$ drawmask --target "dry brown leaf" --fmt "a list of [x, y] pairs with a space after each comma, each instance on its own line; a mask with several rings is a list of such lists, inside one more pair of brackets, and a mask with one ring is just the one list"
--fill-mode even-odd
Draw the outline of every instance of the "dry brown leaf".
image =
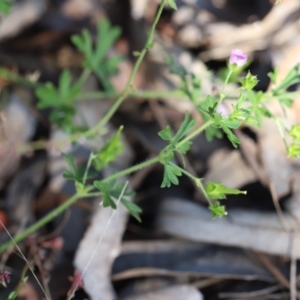
[[212, 181], [221, 182], [226, 186], [230, 188], [239, 188], [249, 183], [254, 182], [258, 179], [255, 173], [245, 162], [241, 155], [240, 151], [237, 150], [231, 151], [225, 149], [221, 149], [214, 152], [211, 156], [208, 163], [209, 170], [205, 177], [205, 181]]
[[[212, 219], [210, 212], [206, 207], [180, 199], [165, 199], [162, 204], [160, 214], [157, 223], [159, 229], [169, 234], [189, 240], [194, 241], [218, 244], [228, 246], [234, 246], [263, 252], [276, 255], [291, 256], [291, 238], [284, 229], [276, 213], [267, 213], [237, 209], [232, 209], [228, 211], [228, 216], [218, 219]], [[284, 216], [289, 226], [294, 232], [293, 240], [295, 257], [300, 258], [300, 228], [298, 222], [292, 218], [291, 214], [286, 213]]]

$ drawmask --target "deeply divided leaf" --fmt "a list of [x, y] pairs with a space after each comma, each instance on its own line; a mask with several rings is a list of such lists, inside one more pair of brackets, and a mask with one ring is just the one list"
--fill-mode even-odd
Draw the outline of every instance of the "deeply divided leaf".
[[95, 167], [98, 171], [106, 167], [109, 163], [114, 161], [123, 151], [123, 144], [121, 140], [121, 134], [122, 126], [114, 135], [104, 146], [95, 156], [95, 158], [93, 161], [93, 163]]
[[191, 119], [190, 115], [186, 113], [184, 117], [184, 119], [179, 129], [175, 135], [172, 141], [175, 144], [181, 140], [195, 125], [195, 120]]
[[170, 187], [172, 184], [177, 185], [179, 184], [178, 176], [179, 178], [182, 174], [180, 168], [175, 165], [169, 164], [168, 164], [164, 166], [164, 174], [163, 181], [161, 186], [162, 188], [166, 187]]
[[115, 73], [120, 62], [123, 58], [119, 55], [111, 57], [109, 57], [109, 52], [111, 48], [120, 36], [121, 32], [120, 28], [116, 27], [112, 27], [109, 20], [105, 19], [98, 23], [97, 30], [97, 36], [96, 41], [93, 46], [91, 35], [88, 30], [84, 29], [81, 35], [73, 35], [71, 39], [73, 43], [78, 49], [78, 50], [84, 54], [85, 58], [83, 62], [84, 67], [91, 69], [102, 83], [105, 89], [109, 91], [113, 90], [113, 86], [111, 84], [109, 80], [109, 76]]
[[167, 127], [159, 132], [158, 133], [158, 134], [163, 140], [170, 141], [172, 140], [172, 135], [170, 126], [168, 125]]
[[70, 170], [65, 170], [63, 175], [64, 177], [64, 178], [75, 181], [76, 183], [80, 183], [81, 184], [83, 180], [84, 171], [83, 169], [76, 166], [75, 165], [74, 159], [72, 155], [70, 154], [63, 154], [63, 156], [68, 165]]
[[142, 213], [142, 209], [134, 203], [130, 201], [123, 199], [121, 201], [122, 203], [127, 209], [132, 216], [140, 222], [141, 222], [141, 219], [140, 214]]
[[103, 199], [103, 207], [110, 207], [114, 209], [116, 209], [117, 208], [116, 201], [120, 200], [120, 201], [126, 208], [132, 216], [136, 218], [140, 223], [142, 221], [139, 214], [143, 211], [137, 205], [127, 199], [135, 194], [133, 193], [135, 192], [130, 191], [128, 187], [127, 186], [125, 192], [124, 189], [125, 184], [121, 183], [117, 184], [115, 180], [113, 180], [107, 183], [103, 181], [94, 181], [94, 186], [101, 191]]
[[110, 207], [114, 209], [118, 208], [117, 207], [116, 204], [112, 198], [111, 195], [112, 190], [110, 189], [112, 188], [111, 186], [107, 184], [102, 181], [94, 181], [94, 186], [102, 192], [103, 206], [104, 207]]

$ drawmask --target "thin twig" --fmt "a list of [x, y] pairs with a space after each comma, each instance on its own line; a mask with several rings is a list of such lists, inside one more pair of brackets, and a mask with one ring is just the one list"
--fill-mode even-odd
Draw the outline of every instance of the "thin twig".
[[[255, 252], [258, 257], [260, 260], [260, 261], [264, 266], [277, 280], [282, 286], [288, 289], [290, 289], [290, 283], [282, 273], [278, 269], [268, 258], [265, 254], [259, 252]], [[296, 292], [297, 299], [300, 299], [300, 293], [298, 292]]]
[[37, 282], [45, 296], [47, 300], [51, 300], [50, 299], [42, 285], [35, 274], [33, 268], [32, 269], [28, 261], [23, 253], [19, 247], [16, 243], [14, 239], [11, 235], [7, 228], [6, 227], [2, 222], [0, 219], [0, 223], [10, 238], [14, 245], [16, 247], [24, 261], [25, 261], [33, 275], [33, 276]]

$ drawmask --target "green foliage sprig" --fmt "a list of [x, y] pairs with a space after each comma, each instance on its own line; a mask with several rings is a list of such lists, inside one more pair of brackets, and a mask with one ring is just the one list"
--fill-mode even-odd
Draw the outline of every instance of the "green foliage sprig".
[[[204, 121], [201, 126], [196, 126], [196, 122], [186, 113], [180, 126], [176, 129], [168, 126], [157, 134], [168, 144], [153, 158], [111, 175], [101, 180], [94, 180], [97, 174], [115, 160], [123, 151], [121, 136], [122, 127], [104, 144], [102, 148], [90, 154], [87, 164], [84, 168], [79, 168], [71, 155], [63, 155], [69, 167], [63, 174], [66, 179], [74, 181], [77, 193], [65, 202], [16, 237], [14, 242], [19, 242], [57, 216], [79, 199], [85, 197], [102, 197], [102, 207], [110, 207], [117, 210], [116, 200], [122, 196], [120, 201], [131, 214], [140, 222], [142, 210], [130, 200], [134, 192], [126, 187], [125, 193], [121, 178], [153, 164], [160, 164], [164, 169], [161, 187], [166, 188], [180, 184], [180, 176], [186, 176], [193, 180], [206, 199], [213, 218], [221, 217], [227, 214], [225, 206], [221, 202], [229, 195], [245, 194], [247, 192], [229, 188], [218, 182], [209, 182], [205, 184], [203, 178], [197, 178], [185, 169], [185, 157], [192, 146], [193, 140], [197, 135], [205, 133], [208, 140], [226, 136], [236, 149], [240, 142], [234, 131], [242, 126], [262, 126], [263, 118], [272, 118], [277, 122], [286, 146], [287, 154], [293, 157], [300, 156], [300, 125], [295, 125], [288, 129], [283, 127], [282, 122], [268, 110], [266, 103], [271, 99], [277, 99], [284, 110], [292, 105], [293, 99], [300, 93], [287, 91], [292, 85], [300, 82], [299, 66], [295, 67], [280, 84], [274, 86], [272, 90], [266, 93], [253, 91], [258, 81], [256, 77], [249, 72], [243, 76], [243, 71], [249, 58], [240, 49], [234, 49], [229, 58], [223, 86], [217, 95], [203, 95], [201, 88], [201, 79], [181, 67], [171, 63], [171, 72], [178, 75], [182, 81], [179, 89], [174, 91], [138, 91], [133, 88], [132, 82], [146, 54], [153, 46], [155, 29], [164, 8], [166, 4], [173, 9], [177, 8], [175, 0], [162, 0], [150, 30], [147, 40], [143, 49], [134, 52], [136, 61], [123, 91], [119, 95], [115, 92], [109, 79], [117, 70], [121, 56], [109, 56], [109, 51], [120, 35], [120, 29], [114, 27], [106, 20], [99, 22], [95, 40], [88, 30], [83, 30], [81, 34], [72, 36], [72, 42], [83, 55], [83, 71], [79, 79], [75, 80], [69, 70], [63, 70], [56, 86], [51, 83], [41, 84], [34, 84], [27, 82], [24, 78], [1, 72], [12, 80], [35, 87], [38, 100], [38, 108], [52, 108], [50, 119], [57, 126], [71, 135], [67, 138], [72, 142], [76, 142], [81, 137], [92, 138], [96, 135], [102, 135], [104, 127], [128, 96], [147, 97], [166, 97], [177, 95], [192, 102]], [[116, 99], [114, 103], [97, 125], [92, 128], [86, 128], [73, 124], [73, 119], [76, 113], [74, 103], [84, 95], [89, 98], [112, 98]], [[90, 73], [95, 73], [105, 91], [97, 91], [86, 94], [81, 90]], [[239, 84], [237, 96], [230, 112], [221, 108], [224, 102], [229, 96], [226, 91], [229, 82], [235, 82]], [[14, 243], [10, 241], [0, 246], [0, 254]], [[272, 81], [276, 83], [276, 70], [269, 75]], [[288, 134], [293, 141], [289, 146], [285, 139]], [[32, 144], [38, 149], [42, 143]]]
[[1, 11], [4, 15], [8, 15], [11, 9], [13, 2], [13, 0], [0, 0], [0, 13]]

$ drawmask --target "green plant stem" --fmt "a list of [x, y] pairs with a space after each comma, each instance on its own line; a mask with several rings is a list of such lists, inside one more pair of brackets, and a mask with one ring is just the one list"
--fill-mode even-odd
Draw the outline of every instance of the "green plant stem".
[[201, 181], [201, 179], [196, 177], [184, 169], [180, 167], [173, 163], [170, 163], [170, 164], [175, 166], [181, 170], [181, 172], [191, 179], [196, 183], [197, 187], [199, 187], [205, 198], [210, 206], [212, 206], [212, 202], [207, 193]]
[[233, 72], [232, 70], [228, 70], [227, 76], [226, 76], [222, 90], [221, 90], [218, 102], [215, 108], [215, 113], [222, 102], [225, 97], [226, 97], [225, 93], [225, 89], [228, 83], [229, 79]]
[[[170, 97], [186, 98], [186, 96], [182, 91], [178, 89], [179, 90], [167, 91], [168, 90], [162, 91], [151, 91], [147, 90], [143, 91], [136, 91], [132, 93], [128, 93], [127, 97], [134, 98], [154, 99], [157, 98], [172, 98]], [[85, 99], [116, 99], [120, 97], [120, 93], [115, 92], [95, 91], [97, 92], [83, 92], [79, 94], [76, 96], [76, 100]]]
[[102, 193], [100, 192], [95, 192], [91, 193], [87, 193], [89, 194], [85, 195], [85, 198], [92, 197], [98, 197], [102, 196]]
[[170, 165], [172, 165], [176, 167], [178, 170], [179, 168], [181, 172], [194, 181], [195, 181], [199, 178], [197, 178], [193, 175], [184, 169], [174, 163], [170, 162]]
[[198, 179], [196, 185], [197, 183], [198, 188], [199, 187], [208, 203], [209, 203], [209, 206], [212, 206], [213, 204], [204, 187], [202, 183], [202, 180], [200, 179]]
[[[49, 222], [64, 211], [73, 204], [79, 199], [83, 197], [91, 197], [92, 193], [90, 193], [94, 188], [94, 186], [90, 186], [85, 189], [85, 194], [78, 194], [78, 193], [71, 197], [66, 201], [58, 207], [44, 217], [28, 228], [19, 235], [14, 238], [15, 243], [19, 242], [26, 238], [27, 236], [36, 231]], [[127, 169], [114, 174], [104, 179], [103, 182], [107, 182], [132, 173], [148, 166], [159, 161], [158, 156], [151, 159]], [[14, 245], [14, 242], [11, 240], [0, 246], [0, 254], [6, 251], [10, 246]], [[97, 193], [93, 195], [99, 196], [99, 194]]]
[[208, 121], [194, 131], [182, 140], [176, 144], [176, 147], [180, 147], [183, 143], [184, 144], [192, 139], [203, 131], [207, 128], [214, 123], [214, 120], [210, 120]]
[[31, 81], [24, 77], [20, 75], [16, 74], [9, 70], [5, 68], [0, 68], [0, 77], [5, 79], [10, 82], [11, 82], [25, 86], [32, 88], [37, 88], [38, 86], [42, 86], [42, 84], [40, 83]]
[[89, 157], [87, 165], [84, 173], [83, 180], [83, 186], [85, 186], [86, 181], [88, 174], [88, 172], [90, 168], [92, 162], [94, 158], [94, 156], [93, 152], [91, 152]]
[[94, 73], [96, 74], [98, 78], [101, 82], [104, 88], [107, 92], [113, 92], [114, 89], [112, 85], [108, 79], [102, 71], [101, 69], [94, 69]]
[[[47, 223], [49, 222], [65, 210], [74, 203], [80, 198], [82, 197], [82, 195], [76, 194], [75, 194], [62, 204], [44, 217], [25, 230], [20, 234], [14, 238], [15, 243], [17, 243], [21, 241], [27, 237], [27, 236], [36, 231]], [[0, 246], [0, 254], [6, 251], [9, 247], [14, 245], [14, 242], [11, 240], [7, 242]], [[93, 188], [92, 186], [91, 189]]]
[[[85, 197], [98, 196], [98, 193], [95, 194], [91, 193], [94, 188], [93, 186], [90, 186], [85, 189], [85, 194], [76, 194], [71, 197], [61, 205], [31, 226], [19, 235], [14, 238], [15, 243], [19, 242], [26, 238], [29, 234], [33, 233], [60, 214], [73, 204], [80, 198]], [[105, 182], [108, 182], [126, 175], [128, 175], [141, 169], [149, 166], [160, 161], [160, 154], [158, 156], [124, 170], [114, 174], [102, 180]], [[209, 120], [204, 124], [189, 135], [184, 139], [176, 144], [179, 146], [192, 139], [203, 131], [209, 126], [213, 124], [213, 120]], [[10, 246], [14, 245], [14, 242], [11, 240], [2, 245], [0, 248], [0, 254], [6, 251]], [[162, 153], [166, 148], [161, 151]]]
[[84, 84], [87, 79], [90, 75], [91, 74], [91, 70], [89, 69], [84, 69], [82, 73], [79, 78], [78, 77], [77, 83]]
[[245, 102], [246, 98], [246, 90], [242, 89], [239, 97], [237, 101], [236, 107], [239, 108], [241, 108], [242, 104]]
[[21, 290], [21, 289], [26, 282], [28, 280], [25, 280], [25, 276], [29, 268], [29, 265], [26, 263], [22, 271], [20, 279], [18, 284], [16, 288], [15, 287], [14, 295], [10, 298], [9, 299], [9, 300], [13, 300], [16, 299]]
[[288, 143], [285, 136], [284, 131], [285, 129], [286, 131], [286, 129], [281, 119], [277, 117], [273, 117], [275, 123], [277, 127], [279, 133], [283, 141], [287, 152], [288, 152]]
[[[99, 123], [94, 127], [87, 131], [82, 135], [85, 137], [89, 137], [95, 133], [96, 133], [106, 125], [119, 107], [130, 93], [133, 80], [147, 52], [152, 46], [154, 36], [154, 32], [166, 2], [166, 0], [162, 0], [152, 25], [144, 48], [140, 53], [129, 78], [123, 91], [110, 109]], [[89, 187], [85, 190], [86, 194], [76, 194], [71, 197], [65, 202], [47, 215], [28, 228], [14, 239], [14, 241], [11, 240], [1, 246], [0, 247], [0, 253], [3, 253], [8, 248], [14, 244], [19, 242], [26, 238], [30, 234], [36, 231], [61, 213], [78, 200], [78, 199], [87, 195], [92, 191], [94, 187]], [[129, 174], [159, 161], [159, 155], [149, 160], [122, 171], [121, 171], [106, 178], [102, 181], [109, 181]], [[193, 138], [213, 123], [213, 119], [204, 124], [176, 145], [178, 146]], [[79, 135], [78, 134], [70, 136], [71, 141], [78, 139]], [[230, 74], [227, 80], [228, 81]]]
[[114, 174], [102, 180], [103, 182], [107, 182], [132, 173], [137, 171], [141, 169], [149, 166], [155, 163], [159, 162], [159, 156], [157, 156], [153, 158], [139, 164], [133, 166], [129, 168]]
[[126, 98], [130, 92], [132, 87], [131, 87], [133, 80], [136, 75], [139, 68], [147, 52], [151, 48], [154, 37], [154, 32], [165, 5], [166, 0], [162, 0], [161, 2], [153, 23], [150, 29], [147, 40], [143, 49], [140, 53], [131, 73], [129, 78], [122, 93], [121, 93], [119, 97], [113, 105], [101, 120], [96, 126], [87, 131], [83, 134], [85, 137], [89, 137], [100, 131], [109, 121], [114, 114]]

